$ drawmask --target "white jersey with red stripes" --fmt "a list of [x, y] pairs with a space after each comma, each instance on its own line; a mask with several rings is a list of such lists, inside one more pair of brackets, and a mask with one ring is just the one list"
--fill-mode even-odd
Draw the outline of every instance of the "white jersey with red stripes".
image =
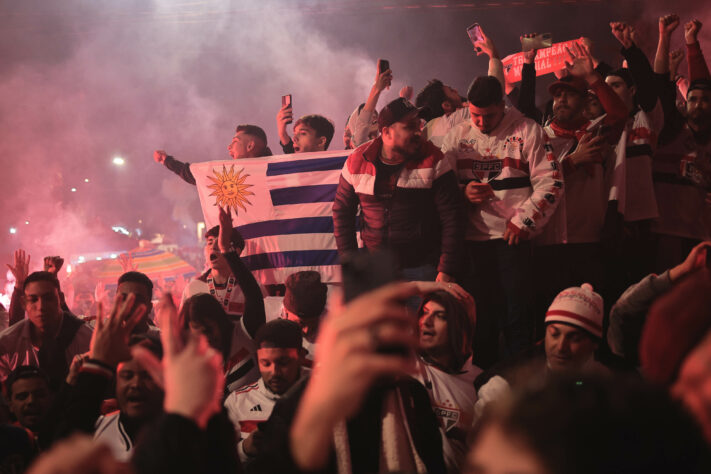
[[247, 456], [242, 448], [243, 441], [256, 429], [258, 424], [268, 419], [277, 401], [281, 398], [289, 396], [294, 389], [298, 386], [300, 381], [310, 373], [309, 369], [302, 368], [301, 376], [288, 391], [281, 395], [275, 394], [265, 385], [261, 376], [257, 382], [244, 386], [233, 392], [227, 397], [224, 403], [227, 413], [235, 428], [238, 444], [238, 451], [240, 458], [243, 462], [247, 460]]
[[457, 373], [448, 373], [418, 358], [418, 374], [416, 378], [425, 386], [429, 395], [433, 410], [439, 421], [443, 442], [443, 453], [447, 467], [450, 472], [459, 472], [459, 466], [465, 456], [467, 448], [466, 440], [473, 423], [474, 407], [477, 397], [474, 380], [483, 371], [478, 367], [473, 365], [471, 356], [463, 365], [461, 371]]
[[556, 208], [563, 189], [563, 177], [542, 128], [533, 121], [524, 117], [517, 109], [511, 108], [506, 111], [500, 124], [489, 134], [483, 133], [469, 121], [463, 122], [456, 126], [448, 133], [443, 142], [442, 151], [456, 171], [462, 188], [471, 181], [490, 184], [495, 197], [482, 204], [468, 206], [468, 224], [466, 234], [467, 240], [481, 241], [502, 238], [509, 221], [518, 228], [527, 232], [531, 236], [539, 233]]

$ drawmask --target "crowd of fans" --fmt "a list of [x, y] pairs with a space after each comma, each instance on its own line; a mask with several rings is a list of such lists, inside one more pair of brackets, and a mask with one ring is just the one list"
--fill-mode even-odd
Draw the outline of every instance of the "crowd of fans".
[[[693, 19], [683, 26], [689, 73], [677, 75], [684, 51], [669, 51], [670, 39], [682, 21], [675, 15], [660, 17], [657, 53], [651, 62], [637, 45], [637, 34], [632, 26], [613, 21], [610, 32], [620, 41], [624, 65], [616, 69], [595, 56], [585, 38], [567, 50], [566, 68], [557, 72], [544, 109], [536, 108], [536, 50], [525, 51], [520, 85], [508, 84], [494, 41], [485, 34], [474, 46], [489, 59], [488, 75], [474, 78], [465, 97], [439, 80], [431, 80], [413, 99], [413, 87], [404, 87], [399, 97], [377, 111], [378, 96], [392, 83], [393, 71], [379, 67], [369, 97], [349, 115], [342, 141], [351, 152], [343, 167], [333, 206], [333, 229], [339, 252], [345, 260], [384, 255], [400, 279], [355, 295], [353, 289], [323, 284], [318, 271], [295, 272], [286, 281], [278, 310], [269, 310], [264, 289], [239, 257], [246, 243], [222, 208], [219, 225], [205, 232], [205, 273], [185, 284], [178, 307], [169, 290], [157, 298], [152, 280], [127, 263], [111, 304], [100, 303], [94, 316], [68, 306], [57, 276], [64, 260], [47, 256], [43, 271], [30, 272], [30, 256], [18, 249], [10, 267], [16, 287], [0, 333], [0, 472], [63, 473], [409, 472], [534, 473], [711, 472], [711, 77], [697, 38], [702, 23]], [[279, 140], [285, 154], [326, 151], [335, 135], [332, 121], [318, 114], [294, 118], [290, 100], [277, 113]], [[227, 150], [233, 159], [270, 156], [266, 133], [256, 125], [239, 125]], [[153, 158], [194, 186], [189, 166], [159, 149]]]

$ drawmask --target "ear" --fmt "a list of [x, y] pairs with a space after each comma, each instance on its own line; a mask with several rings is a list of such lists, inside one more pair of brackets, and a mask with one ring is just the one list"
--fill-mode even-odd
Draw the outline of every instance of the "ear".
[[324, 151], [326, 149], [326, 145], [327, 139], [325, 136], [320, 136], [322, 137], [318, 137], [318, 146], [322, 148], [323, 148]]
[[249, 140], [246, 146], [247, 151], [250, 152], [254, 150], [256, 146], [255, 141], [254, 139], [250, 140]]

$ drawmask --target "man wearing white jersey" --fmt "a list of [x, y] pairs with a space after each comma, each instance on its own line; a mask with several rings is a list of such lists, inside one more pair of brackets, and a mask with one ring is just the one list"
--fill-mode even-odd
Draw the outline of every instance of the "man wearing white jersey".
[[474, 80], [467, 93], [471, 120], [454, 127], [445, 138], [442, 148], [446, 158], [455, 165], [459, 181], [468, 202], [467, 230], [465, 236], [469, 259], [465, 286], [477, 302], [478, 314], [477, 329], [474, 339], [476, 365], [488, 368], [498, 359], [498, 331], [503, 330], [506, 344], [505, 353], [512, 354], [524, 349], [530, 342], [530, 313], [531, 287], [530, 238], [540, 232], [556, 207], [563, 188], [563, 179], [544, 133], [540, 126], [514, 109], [505, 109], [501, 84], [494, 76], [483, 76]]
[[277, 400], [286, 397], [300, 386], [300, 381], [306, 377], [309, 371], [301, 366], [305, 351], [302, 347], [301, 327], [296, 323], [285, 319], [277, 319], [266, 324], [256, 333], [257, 357], [261, 378], [255, 383], [246, 385], [229, 395], [224, 403], [229, 416], [235, 426], [238, 442], [238, 453], [242, 462], [248, 462], [251, 456], [256, 455], [259, 441], [260, 443], [258, 424], [268, 419]]
[[417, 360], [417, 379], [426, 387], [433, 410], [439, 421], [442, 438], [444, 459], [449, 472], [458, 472], [467, 448], [466, 440], [473, 421], [476, 392], [473, 383], [475, 378], [483, 371], [472, 363], [471, 343], [474, 331], [475, 313], [473, 299], [454, 283], [428, 283], [426, 285], [441, 285], [449, 291], [439, 290], [426, 294], [418, 313], [419, 323], [419, 346], [420, 356]]

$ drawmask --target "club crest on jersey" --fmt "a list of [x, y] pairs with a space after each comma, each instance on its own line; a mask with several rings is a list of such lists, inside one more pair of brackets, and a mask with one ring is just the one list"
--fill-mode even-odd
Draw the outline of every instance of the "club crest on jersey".
[[493, 156], [487, 156], [482, 160], [472, 160], [472, 172], [476, 181], [481, 182], [488, 182], [499, 176], [503, 167], [503, 162], [497, 159]]
[[460, 410], [448, 407], [433, 406], [434, 413], [440, 420], [443, 425], [445, 431], [448, 431], [456, 425], [459, 420], [460, 416]]
[[522, 138], [517, 136], [511, 136], [506, 138], [505, 145], [505, 149], [512, 151], [518, 150], [519, 152], [523, 150], [523, 145], [524, 143]]

